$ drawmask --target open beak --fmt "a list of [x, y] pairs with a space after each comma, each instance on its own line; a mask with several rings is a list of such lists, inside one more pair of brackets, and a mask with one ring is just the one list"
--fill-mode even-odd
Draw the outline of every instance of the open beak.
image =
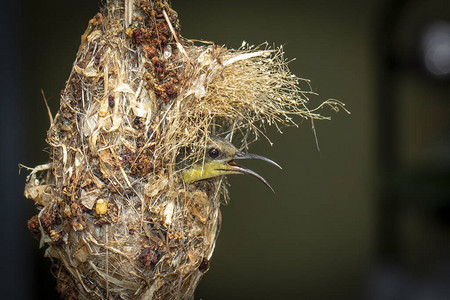
[[280, 169], [282, 169], [282, 167], [272, 160], [260, 155], [249, 153], [238, 152], [233, 158], [233, 159], [228, 162], [228, 166], [227, 171], [230, 171], [242, 174], [247, 174], [255, 177], [265, 184], [268, 188], [270, 188], [273, 193], [275, 193], [274, 189], [270, 186], [270, 185], [262, 176], [255, 172], [243, 166], [238, 165], [234, 160], [247, 159], [256, 159], [264, 161], [269, 163], [279, 168]]

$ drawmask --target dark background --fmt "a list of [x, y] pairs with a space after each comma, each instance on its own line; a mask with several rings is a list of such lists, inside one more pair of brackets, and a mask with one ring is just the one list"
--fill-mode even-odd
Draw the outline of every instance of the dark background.
[[[284, 128], [282, 136], [270, 129], [273, 147], [264, 141], [257, 142], [250, 151], [271, 157], [285, 168], [281, 171], [257, 163], [248, 165], [263, 174], [277, 191], [275, 198], [263, 185], [250, 177], [231, 177], [231, 203], [223, 209], [223, 226], [209, 270], [196, 292], [196, 299], [379, 299], [450, 300], [450, 101], [450, 32], [450, 2], [444, 0], [418, 1], [324, 1], [270, 1], [266, 0], [190, 1], [172, 0], [172, 6], [179, 13], [183, 37], [208, 40], [235, 48], [244, 40], [252, 44], [267, 42], [285, 46], [287, 58], [297, 58], [290, 66], [298, 77], [311, 79], [313, 88], [320, 96], [311, 98], [312, 107], [331, 97], [345, 102], [352, 115], [324, 110], [334, 120], [315, 122], [320, 148], [319, 152], [309, 121], [302, 122], [299, 128]], [[98, 11], [99, 3], [94, 0], [73, 1], [43, 0], [39, 1], [4, 1], [0, 11], [1, 27], [0, 127], [3, 146], [0, 150], [2, 195], [0, 199], [1, 253], [0, 294], [2, 299], [56, 299], [50, 263], [26, 229], [26, 220], [36, 213], [33, 204], [22, 196], [26, 171], [18, 175], [18, 163], [33, 166], [47, 162], [45, 136], [50, 122], [39, 89], [44, 89], [53, 113], [59, 108], [59, 91], [64, 87], [88, 20]]]

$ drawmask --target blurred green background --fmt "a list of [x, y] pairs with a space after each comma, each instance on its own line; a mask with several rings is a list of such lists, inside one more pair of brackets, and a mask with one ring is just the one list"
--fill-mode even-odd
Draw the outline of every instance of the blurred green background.
[[[237, 48], [243, 40], [255, 45], [265, 42], [283, 45], [288, 58], [296, 58], [289, 67], [298, 77], [311, 79], [313, 90], [320, 94], [311, 98], [310, 107], [318, 106], [324, 99], [335, 98], [345, 103], [351, 114], [324, 109], [323, 113], [333, 120], [315, 122], [320, 151], [318, 150], [310, 121], [300, 121], [300, 128], [283, 128], [283, 135], [269, 129], [273, 147], [263, 140], [254, 144], [250, 151], [269, 157], [282, 165], [283, 171], [253, 162], [246, 164], [261, 173], [276, 190], [276, 196], [251, 177], [230, 177], [230, 204], [222, 208], [223, 224], [209, 272], [204, 276], [196, 293], [196, 299], [421, 299], [428, 300], [449, 298], [397, 298], [403, 288], [410, 292], [422, 282], [434, 265], [441, 265], [449, 248], [448, 205], [448, 169], [440, 159], [448, 160], [449, 146], [436, 155], [428, 147], [437, 140], [448, 139], [449, 88], [447, 78], [434, 78], [415, 62], [415, 48], [421, 27], [434, 20], [449, 20], [450, 8], [446, 1], [301, 1], [236, 0], [222, 1], [190, 1], [172, 0], [172, 6], [179, 14], [183, 36]], [[58, 109], [60, 92], [64, 87], [88, 20], [97, 12], [100, 4], [94, 0], [62, 1], [24, 1], [13, 22], [7, 26], [19, 26], [18, 48], [21, 66], [21, 92], [23, 104], [23, 150], [19, 162], [32, 166], [46, 162], [48, 158], [44, 141], [49, 124], [39, 89], [44, 89], [53, 113]], [[38, 244], [23, 230], [26, 253], [35, 259], [27, 259], [27, 271], [21, 275], [30, 278], [22, 294], [25, 299], [51, 299], [56, 297], [48, 259], [42, 258], [43, 250], [37, 252]], [[31, 201], [20, 198], [27, 205], [19, 215], [22, 226], [35, 213]], [[422, 168], [417, 166], [427, 166], [428, 184], [419, 196], [412, 187], [424, 182]], [[394, 48], [393, 58], [404, 58], [392, 73], [387, 47]], [[395, 146], [382, 138], [394, 134]], [[440, 166], [445, 170], [436, 174], [434, 166]], [[396, 155], [390, 160], [389, 144]], [[12, 286], [5, 286], [5, 292], [9, 293]], [[442, 295], [434, 290], [430, 295]]]

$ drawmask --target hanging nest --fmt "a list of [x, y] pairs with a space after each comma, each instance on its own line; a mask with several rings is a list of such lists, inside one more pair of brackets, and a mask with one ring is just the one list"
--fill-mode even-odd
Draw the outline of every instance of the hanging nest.
[[[310, 119], [325, 118], [306, 107], [307, 97], [298, 84], [304, 82], [290, 73], [281, 48], [269, 48], [266, 44], [255, 48], [244, 43], [240, 49], [234, 50], [208, 43], [197, 45], [181, 36], [178, 17], [165, 0], [112, 0], [106, 2], [104, 9], [91, 20], [84, 35], [71, 73], [61, 97], [60, 109], [52, 120], [47, 139], [50, 149], [50, 163], [34, 168], [27, 180], [25, 196], [35, 201], [39, 211], [27, 224], [56, 266], [57, 289], [67, 299], [191, 299], [201, 277], [208, 269], [220, 226], [220, 204], [228, 201], [224, 178], [215, 178], [188, 185], [179, 176], [176, 160], [183, 148], [195, 146], [200, 149], [215, 136], [234, 136], [234, 143], [242, 149], [262, 134], [265, 125], [293, 125], [292, 116]], [[190, 151], [188, 162], [201, 158], [202, 151]], [[328, 101], [333, 107], [341, 103]]]

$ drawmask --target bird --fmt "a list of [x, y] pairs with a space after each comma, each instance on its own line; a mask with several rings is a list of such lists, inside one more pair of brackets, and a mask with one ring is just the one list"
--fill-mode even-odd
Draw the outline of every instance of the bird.
[[192, 41], [182, 38], [178, 16], [167, 0], [106, 0], [104, 9], [90, 20], [65, 87], [62, 93], [59, 111], [51, 121], [46, 140], [50, 147], [50, 162], [33, 168], [25, 188], [25, 196], [33, 200], [39, 211], [27, 224], [32, 234], [46, 247], [46, 256], [52, 258], [57, 279], [57, 291], [67, 299], [138, 299], [167, 300], [192, 299], [197, 285], [209, 266], [221, 225], [220, 205], [228, 203], [228, 193], [222, 177], [227, 175], [244, 174], [255, 177], [274, 192], [270, 184], [260, 175], [247, 167], [236, 164], [238, 160], [252, 159], [261, 160], [281, 169], [280, 165], [267, 157], [243, 151], [221, 135], [240, 129], [243, 144], [260, 132], [259, 124], [292, 124], [291, 115], [314, 119], [325, 118], [306, 109], [307, 98], [297, 85], [301, 79], [290, 73], [282, 49], [263, 49], [245, 44], [236, 51], [214, 44], [198, 46]]
[[191, 152], [192, 151], [184, 151], [183, 155], [178, 159], [180, 168], [181, 177], [187, 184], [191, 184], [200, 181], [220, 176], [235, 174], [246, 174], [255, 177], [263, 183], [274, 193], [275, 192], [271, 185], [260, 175], [254, 171], [236, 163], [235, 160], [254, 159], [261, 160], [282, 169], [280, 165], [274, 161], [266, 157], [257, 154], [241, 152], [229, 141], [221, 137], [213, 136], [208, 143], [202, 152], [205, 154], [193, 163], [188, 159], [186, 159], [186, 153]]

